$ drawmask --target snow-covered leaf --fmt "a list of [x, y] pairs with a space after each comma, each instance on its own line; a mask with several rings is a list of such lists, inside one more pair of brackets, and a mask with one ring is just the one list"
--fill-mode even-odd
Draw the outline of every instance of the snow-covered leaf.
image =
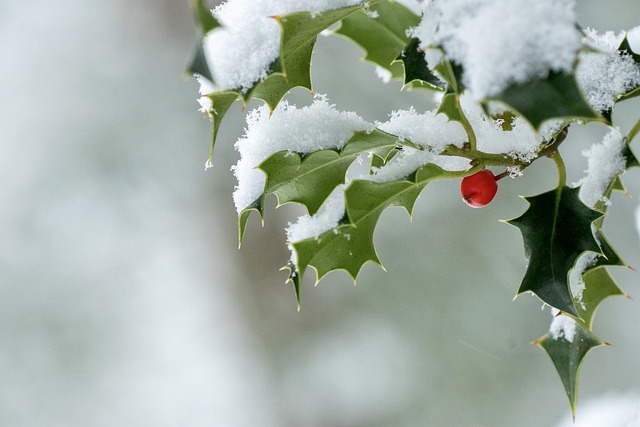
[[568, 274], [579, 256], [586, 251], [600, 253], [600, 249], [592, 233], [592, 224], [602, 214], [585, 206], [578, 197], [579, 188], [559, 187], [554, 190], [535, 196], [525, 198], [530, 205], [527, 211], [519, 217], [508, 222], [520, 229], [523, 237], [528, 266], [518, 293], [532, 292], [548, 305], [578, 317], [580, 317], [574, 305], [568, 283]]
[[356, 132], [349, 142], [340, 150], [321, 150], [305, 155], [284, 151], [276, 153], [265, 160], [259, 167], [268, 176], [264, 194], [274, 193], [277, 197], [279, 205], [291, 202], [297, 202], [305, 205], [310, 215], [314, 214], [329, 195], [338, 185], [345, 182], [345, 175], [348, 168], [357, 157], [364, 153], [370, 152], [381, 158], [386, 158], [390, 152], [398, 147], [398, 137], [376, 130], [370, 133], [362, 132]]
[[329, 272], [335, 270], [344, 270], [355, 280], [363, 266], [370, 261], [380, 265], [380, 261], [374, 248], [373, 237], [375, 227], [382, 212], [389, 206], [403, 206], [410, 214], [417, 198], [424, 187], [433, 180], [451, 177], [454, 173], [445, 171], [431, 163], [420, 168], [406, 179], [380, 183], [363, 180], [357, 180], [351, 183], [345, 192], [346, 214], [337, 228], [328, 231], [317, 238], [311, 238], [291, 243], [296, 255], [297, 261], [293, 273], [301, 282], [304, 271], [309, 265], [316, 270], [318, 281]]

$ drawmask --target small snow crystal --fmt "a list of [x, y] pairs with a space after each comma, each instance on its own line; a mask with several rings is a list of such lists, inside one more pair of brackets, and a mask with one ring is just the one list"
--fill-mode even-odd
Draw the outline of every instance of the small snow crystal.
[[374, 126], [365, 121], [354, 113], [337, 111], [323, 96], [316, 96], [313, 104], [307, 107], [298, 108], [284, 102], [271, 114], [265, 105], [248, 113], [246, 134], [236, 142], [235, 146], [242, 157], [232, 169], [239, 182], [233, 196], [238, 213], [249, 206], [263, 194], [265, 181], [264, 173], [255, 168], [272, 154], [285, 150], [300, 153], [306, 153], [322, 149], [340, 149], [347, 143], [355, 131], [372, 131]]
[[569, 276], [570, 288], [575, 301], [580, 304], [583, 309], [587, 309], [583, 300], [583, 294], [586, 286], [582, 276], [585, 271], [590, 267], [594, 265], [598, 257], [597, 253], [590, 252], [586, 252], [579, 257], [576, 264], [570, 272]]
[[575, 26], [575, 2], [570, 0], [434, 0], [426, 4], [422, 21], [415, 29], [413, 35], [421, 40], [423, 47], [442, 46], [449, 58], [462, 65], [465, 71], [464, 81], [476, 100], [497, 95], [511, 84], [524, 82], [532, 78], [545, 78], [550, 71], [570, 72], [581, 44], [580, 35]]
[[585, 52], [580, 55], [580, 61], [576, 73], [579, 84], [592, 107], [601, 112], [608, 111], [612, 109], [618, 96], [627, 92], [640, 85], [640, 68], [628, 53], [616, 51], [624, 37], [624, 33], [617, 34], [610, 32], [599, 34], [592, 29], [585, 30], [587, 37], [587, 42], [594, 48], [602, 52]]
[[274, 16], [300, 11], [308, 11], [314, 13], [364, 3], [360, 0], [230, 0], [214, 8], [213, 13], [222, 25], [209, 33], [204, 40], [204, 49], [217, 89], [221, 90], [230, 89], [248, 90], [258, 81], [266, 77], [270, 66], [279, 56], [281, 29]]
[[557, 310], [553, 309], [551, 312], [554, 317], [549, 329], [549, 332], [554, 340], [562, 338], [569, 342], [573, 342], [575, 336], [576, 330], [576, 323], [574, 319], [566, 315], [559, 315]]
[[625, 170], [626, 163], [623, 151], [625, 147], [625, 142], [620, 132], [616, 129], [612, 129], [604, 138], [601, 143], [595, 143], [589, 150], [585, 150], [583, 154], [588, 160], [588, 164], [585, 176], [577, 183], [581, 185], [579, 196], [581, 200], [588, 206], [593, 207], [599, 201], [607, 201], [604, 194], [614, 178], [623, 171]]

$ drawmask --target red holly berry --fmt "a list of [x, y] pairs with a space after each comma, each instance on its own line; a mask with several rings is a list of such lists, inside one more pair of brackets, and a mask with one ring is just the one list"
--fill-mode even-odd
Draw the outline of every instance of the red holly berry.
[[464, 202], [474, 208], [480, 208], [485, 206], [492, 201], [497, 191], [497, 180], [493, 173], [490, 170], [484, 169], [472, 175], [463, 178], [460, 189]]

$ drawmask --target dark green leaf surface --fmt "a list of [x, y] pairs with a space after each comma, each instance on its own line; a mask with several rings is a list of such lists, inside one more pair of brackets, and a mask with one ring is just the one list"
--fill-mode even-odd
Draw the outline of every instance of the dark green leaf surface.
[[592, 233], [591, 224], [602, 215], [586, 206], [578, 199], [579, 188], [562, 187], [539, 195], [525, 198], [531, 205], [522, 216], [507, 222], [519, 228], [523, 236], [528, 266], [518, 294], [529, 291], [534, 293], [544, 302], [560, 310], [580, 317], [573, 303], [568, 281], [568, 273], [580, 255], [587, 250], [600, 254], [600, 249]]
[[404, 84], [405, 86], [415, 82], [417, 87], [424, 87], [436, 90], [444, 90], [445, 86], [444, 82], [431, 72], [426, 61], [425, 54], [419, 47], [420, 41], [416, 38], [411, 38], [395, 61], [402, 61], [404, 72]]
[[577, 398], [577, 388], [579, 372], [581, 364], [585, 356], [592, 349], [606, 344], [591, 333], [584, 329], [579, 324], [575, 324], [575, 335], [570, 343], [565, 337], [552, 338], [551, 334], [547, 334], [535, 343], [548, 354], [555, 366], [561, 379], [571, 406], [572, 412], [575, 413], [575, 409]]
[[213, 78], [203, 49], [202, 39], [199, 37], [197, 37], [191, 59], [185, 71], [188, 75], [198, 74], [213, 82]]
[[348, 168], [358, 156], [364, 153], [371, 152], [382, 158], [386, 158], [398, 145], [398, 140], [396, 136], [377, 130], [369, 133], [357, 131], [347, 144], [340, 151], [332, 150], [321, 150], [305, 155], [284, 151], [276, 153], [265, 160], [259, 167], [266, 173], [267, 179], [265, 194], [273, 193], [277, 196], [279, 205], [291, 202], [297, 202], [305, 205], [310, 215], [316, 213], [320, 206], [333, 190], [345, 181], [345, 175]]
[[601, 116], [594, 111], [584, 98], [576, 82], [574, 75], [552, 72], [547, 78], [534, 80], [521, 84], [512, 85], [495, 98], [511, 106], [533, 125], [537, 129], [546, 120], [554, 118], [577, 118], [585, 120], [604, 120]]

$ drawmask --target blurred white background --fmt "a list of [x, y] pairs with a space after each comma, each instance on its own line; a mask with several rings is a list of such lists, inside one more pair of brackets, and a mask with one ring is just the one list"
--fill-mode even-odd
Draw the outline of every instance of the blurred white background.
[[[526, 265], [519, 230], [497, 221], [521, 215], [527, 204], [515, 196], [547, 191], [556, 181], [553, 166], [541, 160], [521, 179], [504, 182], [496, 200], [484, 210], [470, 210], [460, 202], [456, 182], [439, 182], [427, 189], [418, 203], [412, 224], [400, 209], [385, 213], [375, 238], [387, 273], [369, 264], [354, 287], [345, 274], [332, 274], [314, 289], [312, 280], [304, 284], [302, 311], [297, 313], [294, 295], [279, 267], [288, 259], [283, 228], [297, 209], [268, 209], [265, 229], [253, 217], [242, 250], [237, 251], [236, 216], [231, 198], [234, 182], [229, 168], [237, 159], [232, 144], [242, 132], [243, 114], [235, 104], [224, 123], [211, 171], [202, 168], [208, 152], [209, 123], [197, 110], [197, 84], [182, 75], [195, 35], [187, 0], [30, 1], [0, 0], [0, 367], [0, 426], [525, 426], [554, 425], [570, 411], [559, 379], [546, 355], [528, 343], [545, 333], [551, 318], [536, 298], [524, 296], [512, 301]], [[313, 62], [315, 91], [327, 94], [340, 110], [355, 110], [369, 120], [383, 120], [391, 110], [415, 105], [418, 110], [431, 109], [428, 92], [400, 93], [398, 84], [382, 85], [357, 48], [343, 39], [320, 37]], [[639, 302], [618, 298], [604, 303], [596, 319], [596, 331], [615, 346], [593, 351], [583, 365], [580, 392], [582, 401], [613, 391], [640, 390]], [[636, 0], [580, 0], [580, 23], [601, 30], [628, 29], [640, 24], [640, 6]], [[632, 221], [636, 200], [617, 194], [605, 230], [627, 262], [640, 268], [640, 243]], [[606, 132], [601, 127], [575, 129], [566, 145], [571, 180], [577, 181], [586, 165], [579, 153]], [[622, 104], [614, 117], [625, 132], [639, 116], [640, 101]], [[612, 272], [630, 295], [639, 296], [638, 273], [615, 268]], [[632, 193], [640, 194], [639, 172], [635, 169], [624, 178]], [[303, 103], [311, 100], [307, 92], [295, 90], [290, 99]]]

